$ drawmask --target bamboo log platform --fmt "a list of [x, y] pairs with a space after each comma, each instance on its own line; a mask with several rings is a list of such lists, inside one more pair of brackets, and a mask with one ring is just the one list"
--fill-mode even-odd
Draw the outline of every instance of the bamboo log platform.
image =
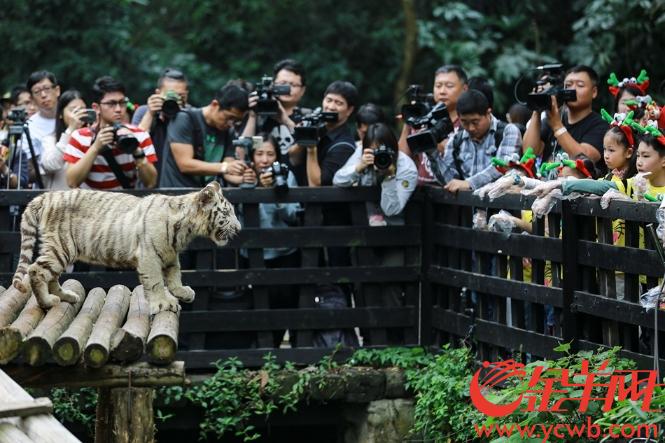
[[129, 301], [131, 293], [127, 287], [122, 285], [116, 285], [110, 288], [103, 307], [96, 323], [86, 345], [84, 353], [84, 360], [86, 365], [94, 368], [98, 368], [104, 365], [108, 360], [110, 353], [110, 347], [111, 337], [121, 325], [127, 313], [129, 305]]
[[30, 297], [31, 293], [30, 291], [24, 294], [12, 286], [8, 290], [1, 287], [3, 291], [0, 291], [0, 327], [6, 326], [13, 322], [19, 314], [21, 310]]
[[174, 362], [178, 344], [179, 315], [172, 312], [161, 312], [151, 318], [148, 303], [141, 285], [133, 289], [118, 285], [110, 289], [107, 295], [101, 287], [86, 291], [77, 280], [69, 280], [62, 284], [64, 288], [74, 291], [81, 296], [79, 303], [73, 304], [63, 302], [46, 311], [42, 310], [32, 294], [23, 294], [12, 287], [5, 289], [0, 286], [0, 365], [28, 365], [35, 367], [55, 365], [72, 368], [84, 365], [90, 368], [104, 367], [110, 360], [124, 364], [133, 363], [143, 359], [154, 365], [164, 366]]
[[144, 293], [142, 285], [136, 287], [132, 293], [127, 319], [122, 328], [118, 329], [112, 338], [111, 343], [111, 358], [116, 361], [129, 362], [138, 360], [144, 354], [146, 340], [150, 331], [149, 305]]
[[179, 313], [175, 313], [170, 311], [162, 311], [155, 315], [147, 344], [147, 353], [148, 361], [157, 365], [163, 365], [172, 362], [175, 358], [178, 342]]
[[61, 302], [55, 306], [48, 310], [44, 318], [28, 337], [23, 347], [23, 354], [27, 363], [33, 366], [44, 364], [51, 356], [52, 352], [52, 347], [57, 339], [73, 320], [83, 303], [85, 296], [85, 292], [83, 286], [77, 280], [69, 279], [62, 285], [63, 289], [71, 290], [79, 295], [79, 301], [75, 304], [65, 302]]
[[77, 363], [81, 356], [84, 348], [84, 344], [88, 341], [94, 325], [100, 314], [106, 298], [106, 292], [100, 288], [93, 288], [89, 293], [79, 313], [66, 330], [55, 343], [53, 347], [53, 355], [56, 362], [62, 366], [69, 366]]
[[10, 325], [0, 329], [0, 364], [6, 364], [15, 358], [20, 352], [25, 339], [35, 328], [44, 317], [46, 313], [39, 306], [35, 297], [33, 295], [23, 308], [17, 319]]

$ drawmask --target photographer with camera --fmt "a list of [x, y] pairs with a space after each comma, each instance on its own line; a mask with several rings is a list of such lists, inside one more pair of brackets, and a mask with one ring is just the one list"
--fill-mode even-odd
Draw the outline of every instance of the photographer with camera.
[[[313, 124], [317, 129], [317, 140], [310, 139], [306, 144], [301, 140], [289, 149], [289, 154], [292, 164], [300, 164], [302, 160], [302, 154], [306, 149], [306, 157], [305, 161], [308, 185], [312, 187], [331, 186], [334, 175], [346, 162], [355, 150], [355, 144], [353, 136], [346, 123], [354, 111], [358, 95], [357, 89], [352, 83], [345, 81], [335, 81], [329, 85], [324, 93], [320, 115]], [[328, 118], [333, 116], [337, 114], [337, 118]]]
[[460, 190], [474, 190], [502, 176], [491, 163], [491, 157], [505, 158], [520, 152], [522, 139], [518, 128], [513, 124], [505, 124], [494, 117], [486, 96], [478, 90], [470, 89], [460, 96], [457, 105], [457, 109], [463, 129], [448, 140], [444, 155], [436, 157], [441, 183], [447, 191], [455, 193]]
[[23, 135], [23, 127], [28, 118], [36, 112], [36, 108], [28, 91], [23, 85], [18, 85], [12, 88], [10, 95], [10, 106], [6, 116], [7, 130], [6, 136], [0, 142], [0, 189], [14, 189], [19, 188], [24, 189], [28, 187], [29, 183], [29, 162], [27, 153], [22, 149], [20, 149], [20, 140]]
[[[603, 149], [603, 138], [608, 128], [608, 124], [596, 113], [592, 109], [592, 103], [597, 94], [598, 75], [591, 67], [579, 65], [567, 70], [563, 84], [564, 92], [556, 89], [547, 89], [540, 94], [530, 94], [530, 98], [543, 98], [538, 96], [547, 95], [544, 109], [540, 109], [537, 102], [529, 106], [533, 112], [524, 137], [524, 146], [533, 146], [535, 154], [541, 157], [543, 161], [551, 161], [558, 153], [566, 152], [570, 158], [575, 158], [580, 154], [584, 154], [594, 162], [598, 168], [604, 171], [605, 167], [602, 157]], [[552, 82], [556, 83], [556, 73], [552, 75], [546, 71], [546, 76], [553, 78]], [[566, 90], [573, 90], [577, 97], [573, 99], [572, 94], [564, 94]], [[546, 117], [541, 121], [540, 110], [546, 110]], [[557, 101], [556, 91], [562, 100]], [[563, 105], [563, 111], [559, 110]]]
[[128, 100], [125, 94], [125, 88], [123, 84], [109, 76], [97, 78], [92, 88], [93, 96], [92, 108], [97, 112], [97, 120], [89, 127], [80, 128], [72, 133], [64, 155], [65, 161], [69, 163], [65, 173], [68, 186], [74, 188], [79, 186], [92, 189], [104, 190], [132, 188], [135, 184], [137, 176], [146, 188], [153, 188], [157, 181], [157, 172], [155, 168], [156, 155], [149, 134], [140, 128], [122, 123], [126, 118]]
[[180, 110], [188, 108], [188, 81], [184, 73], [176, 69], [166, 68], [158, 79], [157, 87], [147, 100], [147, 104], [139, 106], [132, 117], [132, 123], [145, 131], [149, 132], [158, 159], [155, 165], [159, 175], [161, 169], [161, 162], [164, 156], [163, 152], [166, 141], [168, 125]]
[[218, 178], [223, 178], [227, 183], [240, 184], [246, 168], [244, 161], [234, 159], [233, 137], [232, 132], [234, 124], [242, 121], [248, 109], [248, 91], [231, 82], [218, 90], [210, 103], [202, 108], [191, 108], [178, 114], [168, 127], [167, 143], [164, 152], [163, 166], [160, 178], [160, 187], [191, 188], [201, 187]]
[[[428, 113], [435, 105], [444, 103], [453, 126], [453, 132], [457, 132], [460, 127], [460, 121], [457, 109], [457, 104], [459, 96], [468, 89], [466, 72], [459, 65], [445, 65], [438, 68], [435, 72], [432, 96], [422, 94], [418, 88], [415, 92], [415, 96], [411, 98], [414, 105], [422, 108], [419, 113], [410, 117], [421, 117]], [[415, 128], [407, 122], [407, 116], [401, 115], [404, 123], [399, 140], [399, 148], [413, 159], [417, 166], [419, 176], [418, 185], [435, 184], [437, 180], [432, 170], [430, 156], [423, 152], [414, 153], [407, 142], [407, 137], [417, 132], [417, 128]], [[446, 144], [444, 139], [437, 143], [438, 156], [442, 155]]]
[[408, 155], [398, 149], [396, 137], [390, 128], [384, 123], [376, 123], [368, 126], [361, 145], [356, 150], [343, 167], [335, 175], [332, 183], [336, 186], [347, 187], [355, 185], [369, 186], [382, 185], [380, 206], [368, 208], [370, 225], [400, 224], [404, 223], [401, 213], [417, 184], [417, 169], [415, 164]]
[[70, 188], [67, 183], [65, 170], [67, 164], [64, 159], [66, 148], [73, 132], [83, 127], [88, 126], [96, 122], [97, 116], [95, 111], [87, 108], [80, 92], [76, 90], [69, 90], [62, 93], [59, 98], [56, 110], [56, 121], [55, 134], [44, 137], [43, 141], [41, 161], [45, 173], [43, 178], [45, 190], [66, 190]]
[[288, 162], [300, 185], [306, 185], [306, 173], [303, 161], [298, 167], [290, 163], [288, 153], [290, 148], [295, 142], [293, 134], [294, 128], [303, 115], [309, 114], [312, 110], [300, 108], [299, 104], [306, 91], [306, 75], [304, 67], [298, 62], [292, 59], [286, 59], [278, 62], [274, 65], [272, 82], [268, 87], [268, 91], [279, 92], [279, 94], [271, 94], [268, 100], [273, 101], [272, 110], [278, 112], [271, 112], [270, 115], [262, 114], [259, 109], [255, 106], [259, 93], [252, 93], [251, 97], [256, 97], [253, 101], [242, 135], [246, 137], [252, 136], [257, 132], [269, 132], [278, 143], [280, 161]]

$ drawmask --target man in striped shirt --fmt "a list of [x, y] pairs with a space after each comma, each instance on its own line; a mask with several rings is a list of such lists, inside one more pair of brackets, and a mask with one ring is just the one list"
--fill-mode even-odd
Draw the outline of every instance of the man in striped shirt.
[[[97, 121], [89, 127], [84, 127], [72, 133], [64, 155], [65, 161], [69, 163], [66, 172], [67, 183], [72, 188], [79, 187], [91, 189], [106, 190], [133, 188], [137, 178], [148, 188], [154, 188], [157, 182], [157, 171], [154, 164], [157, 160], [154, 147], [148, 133], [138, 127], [125, 124], [128, 100], [125, 95], [124, 84], [110, 77], [106, 76], [97, 79], [93, 87], [93, 101], [92, 106], [97, 112]], [[122, 149], [117, 142], [118, 137], [134, 138], [137, 146], [131, 153]]]

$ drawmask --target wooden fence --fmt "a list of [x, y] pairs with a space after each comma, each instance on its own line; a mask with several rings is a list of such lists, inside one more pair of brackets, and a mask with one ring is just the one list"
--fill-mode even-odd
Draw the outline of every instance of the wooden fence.
[[[258, 366], [268, 350], [281, 359], [305, 365], [317, 361], [332, 350], [313, 346], [320, 331], [357, 329], [372, 347], [392, 344], [436, 346], [465, 339], [476, 347], [480, 359], [493, 359], [515, 354], [549, 357], [559, 342], [575, 339], [574, 345], [584, 350], [601, 344], [624, 346], [624, 353], [646, 367], [650, 364], [653, 312], [646, 314], [637, 302], [642, 287], [653, 287], [664, 270], [647, 236], [646, 248], [640, 248], [640, 227], [655, 220], [656, 204], [613, 203], [609, 210], [601, 210], [596, 198], [560, 202], [546, 219], [534, 220], [532, 234], [508, 234], [472, 229], [472, 216], [479, 207], [491, 214], [503, 208], [517, 215], [533, 201], [516, 195], [502, 197], [490, 203], [466, 193], [455, 196], [436, 188], [418, 189], [406, 208], [404, 226], [369, 227], [365, 204], [378, 201], [380, 193], [378, 188], [294, 188], [281, 198], [268, 189], [225, 189], [228, 200], [242, 205], [246, 225], [238, 238], [222, 249], [205, 240], [196, 240], [183, 255], [183, 282], [197, 290], [195, 303], [183, 307], [179, 359], [184, 360], [188, 369], [208, 369], [216, 359], [236, 356], [249, 366]], [[22, 207], [36, 195], [36, 191], [0, 191], [0, 285], [10, 283], [19, 246], [18, 226]], [[84, 268], [77, 265], [69, 277], [79, 280], [87, 290], [97, 286], [107, 289], [116, 284], [132, 287], [139, 283], [133, 270], [110, 270], [98, 267]], [[303, 208], [299, 225], [283, 229], [259, 229], [259, 203], [278, 202], [300, 202]], [[300, 249], [299, 266], [278, 269], [266, 267], [261, 248], [292, 247]], [[353, 306], [324, 309], [319, 302], [321, 284], [347, 287]], [[297, 287], [297, 305], [282, 309], [271, 309], [270, 289], [286, 286]], [[368, 295], [397, 284], [403, 294], [400, 307], [371, 303]], [[626, 247], [612, 246], [612, 219], [625, 219]], [[383, 250], [399, 251], [404, 264], [383, 266], [376, 258]], [[294, 339], [290, 347], [275, 348], [273, 332], [288, 329]], [[322, 258], [333, 247], [349, 260], [326, 267]], [[344, 224], [330, 225], [323, 217], [333, 204]], [[616, 298], [617, 275], [625, 281], [625, 298]], [[350, 348], [337, 352], [338, 357], [349, 356]], [[665, 317], [660, 319], [660, 329], [665, 328]], [[246, 258], [240, 257], [242, 248], [247, 250]], [[186, 191], [161, 190], [173, 194]]]

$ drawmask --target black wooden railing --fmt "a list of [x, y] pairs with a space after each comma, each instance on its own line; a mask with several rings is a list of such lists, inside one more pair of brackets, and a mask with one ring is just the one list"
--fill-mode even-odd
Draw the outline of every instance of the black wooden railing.
[[[407, 206], [404, 226], [369, 227], [365, 203], [379, 201], [378, 188], [349, 188], [293, 189], [278, 201], [302, 203], [303, 209], [299, 226], [282, 229], [259, 229], [258, 204], [278, 200], [272, 190], [224, 190], [230, 201], [244, 206], [245, 226], [239, 237], [222, 249], [203, 239], [195, 241], [183, 256], [183, 281], [197, 290], [196, 300], [182, 309], [180, 355], [190, 369], [207, 369], [216, 359], [236, 356], [249, 366], [260, 366], [262, 356], [269, 350], [280, 359], [302, 364], [314, 363], [332, 350], [313, 346], [317, 331], [357, 328], [372, 346], [396, 345], [393, 332], [398, 330], [399, 344], [428, 346], [464, 340], [475, 347], [481, 360], [510, 357], [551, 357], [559, 341], [576, 339], [574, 345], [581, 349], [617, 345], [646, 368], [651, 362], [653, 313], [646, 314], [637, 301], [644, 287], [653, 287], [664, 271], [647, 235], [645, 247], [640, 248], [640, 231], [646, 223], [655, 222], [656, 204], [619, 202], [602, 211], [596, 199], [587, 198], [559, 203], [546, 219], [533, 219], [533, 234], [507, 234], [472, 229], [472, 216], [479, 207], [491, 214], [503, 208], [519, 216], [522, 209], [529, 209], [532, 200], [516, 195], [506, 196], [489, 203], [464, 192], [455, 197], [439, 188], [418, 189]], [[19, 246], [19, 212], [37, 193], [32, 191], [0, 191], [0, 284], [9, 284]], [[79, 279], [86, 288], [138, 284], [136, 273], [130, 270], [112, 270], [96, 267], [81, 272], [78, 265], [70, 276]], [[351, 288], [354, 307], [323, 309], [317, 304], [318, 284], [339, 284]], [[294, 247], [301, 251], [301, 267], [266, 269], [261, 248]], [[270, 309], [269, 289], [277, 285], [298, 285], [298, 306], [287, 309]], [[399, 285], [403, 291], [402, 306], [371, 306], [365, 296], [383, 285]], [[333, 247], [348, 248], [350, 261], [342, 266], [323, 267], [321, 251]], [[323, 209], [331, 203], [343, 203], [339, 210], [348, 212], [347, 225], [324, 225]], [[403, 251], [404, 266], [383, 266], [375, 261], [375, 251], [388, 249]], [[612, 219], [625, 219], [626, 247], [612, 246]], [[274, 348], [272, 331], [288, 329], [295, 339], [290, 347]], [[617, 271], [625, 272], [625, 297], [617, 300], [615, 288]], [[241, 247], [249, 251], [247, 261], [239, 258]], [[165, 193], [183, 193], [187, 190], [161, 190]], [[349, 355], [349, 348], [337, 353], [338, 357]], [[530, 270], [531, 277], [525, 282], [524, 273]], [[665, 316], [658, 327], [665, 330]]]

